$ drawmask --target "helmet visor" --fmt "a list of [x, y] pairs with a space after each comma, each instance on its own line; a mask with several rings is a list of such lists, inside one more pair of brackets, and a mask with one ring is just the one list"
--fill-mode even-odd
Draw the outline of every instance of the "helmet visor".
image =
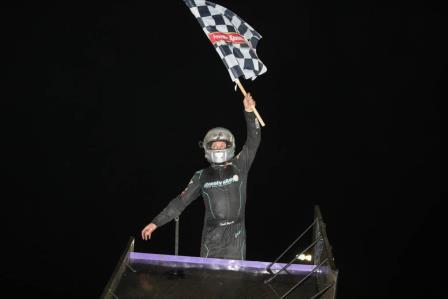
[[230, 141], [224, 140], [214, 140], [212, 141], [211, 141], [206, 144], [206, 148], [210, 150], [218, 150], [227, 149], [232, 147], [232, 143]]

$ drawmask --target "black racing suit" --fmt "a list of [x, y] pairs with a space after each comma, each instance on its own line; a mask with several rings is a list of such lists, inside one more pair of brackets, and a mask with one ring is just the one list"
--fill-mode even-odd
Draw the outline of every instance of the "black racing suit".
[[246, 201], [246, 188], [249, 169], [255, 157], [261, 138], [261, 131], [258, 121], [255, 117], [254, 113], [244, 112], [247, 125], [247, 139], [240, 153], [223, 165], [213, 164], [209, 167], [196, 172], [183, 192], [171, 201], [163, 211], [151, 221], [159, 227], [174, 219], [193, 201], [201, 194], [206, 208], [205, 213], [200, 253], [201, 257], [207, 257], [244, 260], [246, 255], [245, 207]]

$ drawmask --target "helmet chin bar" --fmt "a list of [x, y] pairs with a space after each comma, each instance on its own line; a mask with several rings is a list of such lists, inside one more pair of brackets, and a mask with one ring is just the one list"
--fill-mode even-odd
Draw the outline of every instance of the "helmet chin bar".
[[212, 161], [217, 164], [226, 162], [228, 159], [226, 157], [226, 152], [225, 152], [221, 150], [217, 151], [216, 150], [211, 153]]
[[206, 149], [205, 152], [206, 152], [205, 156], [207, 160], [211, 163], [217, 164], [221, 164], [226, 162], [233, 158], [234, 154], [234, 148], [228, 148], [230, 149], [216, 150], [210, 150]]

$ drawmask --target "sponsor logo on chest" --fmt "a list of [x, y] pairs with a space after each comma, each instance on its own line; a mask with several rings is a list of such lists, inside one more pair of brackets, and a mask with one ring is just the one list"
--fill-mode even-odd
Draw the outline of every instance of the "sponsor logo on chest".
[[238, 181], [239, 181], [239, 177], [238, 175], [234, 175], [234, 176], [221, 181], [206, 182], [204, 185], [204, 189], [206, 189], [220, 187], [226, 186]]

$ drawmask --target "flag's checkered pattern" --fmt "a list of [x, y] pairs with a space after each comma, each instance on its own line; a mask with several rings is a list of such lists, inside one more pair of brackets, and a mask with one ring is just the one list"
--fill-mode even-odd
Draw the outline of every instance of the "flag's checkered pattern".
[[242, 76], [246, 79], [254, 79], [267, 71], [266, 67], [259, 59], [256, 53], [257, 42], [261, 39], [261, 35], [257, 32], [248, 24], [233, 12], [226, 8], [211, 2], [202, 0], [184, 0], [184, 1], [200, 24], [207, 36], [214, 33], [238, 33], [244, 37], [245, 42], [241, 43], [233, 43], [222, 40], [218, 41], [213, 44], [229, 72], [233, 81]]

